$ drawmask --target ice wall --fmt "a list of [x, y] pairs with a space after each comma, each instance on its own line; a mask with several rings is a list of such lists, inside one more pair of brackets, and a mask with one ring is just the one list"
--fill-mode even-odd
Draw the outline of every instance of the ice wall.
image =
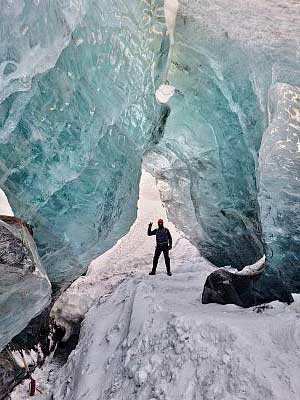
[[299, 202], [300, 194], [299, 184], [300, 178], [300, 86], [294, 86], [282, 83], [277, 83], [271, 87], [269, 95], [269, 106], [270, 124], [264, 133], [260, 150], [260, 193], [261, 215], [264, 233], [264, 240], [266, 245], [267, 253], [272, 269], [278, 271], [289, 287], [296, 291], [300, 291], [300, 273], [299, 269], [300, 253], [300, 238], [299, 234], [300, 218], [300, 206]]
[[[297, 204], [299, 171], [298, 167], [299, 99], [300, 59], [298, 27], [300, 23], [299, 4], [291, 1], [255, 1], [251, 2], [219, 0], [214, 2], [198, 1], [181, 2], [177, 19], [173, 57], [169, 75], [169, 82], [176, 87], [176, 94], [170, 101], [171, 112], [167, 122], [164, 136], [156, 148], [152, 150], [150, 168], [156, 174], [161, 186], [161, 192], [169, 211], [170, 216], [211, 261], [218, 265], [230, 264], [239, 268], [254, 261], [267, 251], [268, 273], [264, 285], [272, 285], [268, 275], [278, 276], [292, 290], [300, 286], [289, 276], [300, 276], [298, 264]], [[277, 157], [276, 167], [269, 162], [272, 157]]]
[[0, 352], [14, 336], [24, 329], [30, 321], [36, 316], [50, 303], [51, 295], [51, 284], [40, 261], [35, 244], [29, 231], [22, 225], [18, 223], [7, 223], [1, 220], [0, 223], [0, 252], [1, 256], [0, 297]]
[[[297, 93], [300, 75], [299, 52], [300, 5], [294, 1], [244, 0], [188, 1], [98, 1], [94, 0], [60, 1], [15, 1], [1, 0], [0, 81], [1, 89], [0, 122], [0, 185], [5, 191], [16, 214], [34, 225], [38, 247], [51, 278], [56, 283], [72, 279], [84, 270], [89, 261], [109, 247], [128, 230], [135, 217], [141, 158], [147, 150], [153, 159], [147, 165], [157, 176], [170, 217], [208, 259], [218, 265], [230, 264], [238, 268], [256, 261], [266, 251], [270, 273], [280, 276], [289, 286], [297, 270], [297, 207], [297, 146], [289, 156], [295, 166], [288, 173], [285, 154], [278, 150], [278, 164], [274, 170], [268, 160], [273, 141], [285, 140], [288, 129], [297, 145], [297, 128], [291, 128], [290, 123], [298, 127], [299, 100], [296, 95], [288, 119], [280, 108], [283, 86]], [[155, 93], [161, 83], [168, 83], [176, 88], [167, 108], [160, 107], [155, 100]], [[178, 6], [177, 15], [171, 14], [174, 29], [171, 35], [165, 20], [168, 3]], [[278, 184], [287, 174], [293, 184], [282, 192]], [[288, 218], [281, 219], [282, 209], [288, 209]], [[276, 124], [278, 140], [270, 134]], [[280, 255], [286, 249], [284, 260]], [[289, 234], [296, 239], [290, 242]]]
[[51, 280], [57, 283], [74, 278], [84, 271], [90, 260], [110, 246], [128, 230], [135, 217], [142, 154], [148, 143], [160, 136], [160, 126], [165, 117], [165, 110], [157, 105], [153, 95], [159, 68], [155, 67], [160, 62], [161, 42], [166, 30], [163, 21], [163, 3], [158, 1], [150, 2], [128, 1], [122, 3], [113, 1], [20, 1], [12, 3], [2, 0], [0, 22], [1, 29], [0, 66], [1, 103], [0, 108], [0, 185], [5, 191], [16, 215], [33, 224], [39, 250]]

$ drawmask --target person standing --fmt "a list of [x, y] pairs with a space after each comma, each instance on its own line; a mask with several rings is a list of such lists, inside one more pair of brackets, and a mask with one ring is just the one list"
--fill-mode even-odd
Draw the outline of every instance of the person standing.
[[163, 251], [166, 268], [168, 277], [172, 275], [170, 268], [170, 261], [169, 252], [172, 248], [172, 237], [169, 230], [164, 227], [164, 222], [162, 219], [158, 219], [158, 228], [152, 230], [152, 222], [149, 223], [148, 230], [148, 236], [156, 235], [156, 247], [153, 260], [153, 265], [152, 270], [148, 275], [155, 275], [158, 262], [160, 256]]

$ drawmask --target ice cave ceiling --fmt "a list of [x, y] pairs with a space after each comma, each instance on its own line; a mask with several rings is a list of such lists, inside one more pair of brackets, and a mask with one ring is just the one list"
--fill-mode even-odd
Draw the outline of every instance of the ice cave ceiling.
[[163, 1], [157, 0], [47, 0], [0, 0], [0, 186], [6, 192], [15, 214], [33, 224], [38, 248], [51, 280], [56, 283], [72, 279], [84, 271], [89, 261], [109, 247], [128, 230], [135, 217], [142, 156], [148, 152], [147, 165], [163, 184], [162, 195], [172, 220], [196, 243], [206, 257], [218, 266], [229, 264], [238, 267], [254, 262], [266, 252], [268, 265], [265, 282], [278, 275], [291, 290], [300, 290], [299, 178], [300, 174], [300, 3], [292, 0], [233, 0], [189, 0], [180, 3], [175, 34], [175, 41], [168, 79], [177, 89], [168, 106], [161, 106], [156, 102], [154, 94], [164, 74], [169, 43], [164, 17]]

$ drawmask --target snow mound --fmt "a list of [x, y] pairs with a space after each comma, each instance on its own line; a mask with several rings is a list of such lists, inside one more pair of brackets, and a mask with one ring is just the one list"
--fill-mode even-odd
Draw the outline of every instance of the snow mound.
[[160, 104], [166, 104], [175, 93], [175, 87], [171, 85], [162, 84], [156, 91], [155, 95], [157, 100]]
[[238, 399], [257, 400], [298, 399], [300, 388], [298, 373], [300, 366], [300, 352], [299, 348], [300, 330], [299, 320], [300, 300], [298, 296], [294, 305], [290, 306], [275, 302], [260, 313], [254, 312], [260, 308], [243, 310], [235, 306], [201, 305], [200, 295], [205, 274], [200, 272], [176, 273], [172, 278], [160, 274], [154, 278], [138, 273], [121, 284], [112, 295], [91, 308], [84, 321], [79, 344], [56, 379], [53, 399], [60, 400], [76, 399], [102, 400], [106, 399], [117, 400], [183, 400], [201, 399], [212, 400], [231, 400]]
[[266, 260], [266, 256], [264, 255], [265, 256], [261, 257], [258, 261], [253, 264], [245, 266], [241, 271], [237, 270], [237, 269], [230, 266], [226, 266], [223, 268], [228, 271], [237, 275], [250, 276], [254, 276], [258, 275], [263, 272], [266, 266], [265, 262]]

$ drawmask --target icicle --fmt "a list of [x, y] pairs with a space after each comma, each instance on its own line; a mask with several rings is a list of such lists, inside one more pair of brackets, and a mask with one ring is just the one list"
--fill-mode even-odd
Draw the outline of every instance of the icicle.
[[160, 86], [156, 91], [155, 95], [158, 102], [164, 104], [168, 102], [170, 98], [174, 95], [175, 91], [175, 87], [168, 83], [168, 76], [172, 58], [173, 50], [174, 45], [175, 41], [174, 37], [175, 33], [176, 21], [179, 4], [178, 0], [164, 0], [164, 11], [167, 29], [170, 39], [170, 43], [167, 61], [165, 71], [162, 79], [163, 83]]

